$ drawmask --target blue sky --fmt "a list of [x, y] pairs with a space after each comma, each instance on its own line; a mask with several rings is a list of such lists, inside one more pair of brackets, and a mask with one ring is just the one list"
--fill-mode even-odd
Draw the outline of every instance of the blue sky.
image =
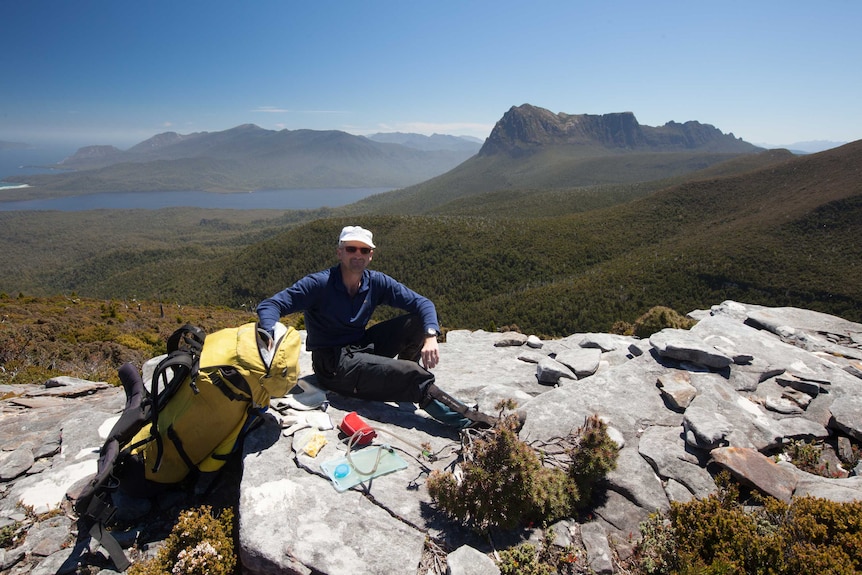
[[143, 0], [0, 0], [0, 140], [76, 144], [113, 144], [123, 149], [161, 132], [219, 131], [249, 122], [267, 129], [342, 130], [356, 135], [391, 131], [468, 135], [484, 139], [509, 108], [525, 103], [569, 114], [598, 114], [631, 111], [644, 126], [697, 120], [754, 143], [780, 145], [809, 140], [851, 141], [862, 138], [862, 2], [851, 0], [593, 1], [434, 1]]

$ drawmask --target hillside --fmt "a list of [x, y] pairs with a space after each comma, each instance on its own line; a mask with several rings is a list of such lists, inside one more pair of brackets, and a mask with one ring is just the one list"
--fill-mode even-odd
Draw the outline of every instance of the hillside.
[[365, 199], [354, 206], [359, 212], [397, 214], [434, 213], [445, 203], [499, 191], [567, 189], [578, 187], [630, 184], [679, 177], [740, 156], [759, 153], [763, 149], [721, 132], [712, 126], [695, 122], [678, 123], [672, 122], [657, 128], [640, 125], [632, 113], [609, 114], [600, 116], [556, 114], [535, 106], [523, 105], [509, 110], [498, 122], [478, 154], [446, 173], [416, 185]]
[[80, 149], [76, 154], [62, 162], [61, 167], [75, 170], [69, 173], [15, 177], [11, 181], [29, 184], [31, 188], [5, 193], [3, 200], [28, 199], [101, 192], [201, 190], [210, 191], [233, 191], [310, 188], [393, 188], [414, 184], [446, 172], [477, 152], [479, 145], [471, 144], [461, 149], [448, 149], [430, 144], [426, 150], [396, 143], [379, 142], [338, 131], [288, 130], [270, 131], [251, 124], [219, 132], [182, 135], [170, 132], [155, 136], [124, 151], [108, 146], [93, 146]]
[[[347, 223], [361, 223], [374, 231], [378, 246], [373, 265], [435, 300], [445, 328], [487, 329], [513, 324], [535, 333], [554, 335], [584, 331], [607, 331], [618, 321], [632, 322], [655, 304], [681, 310], [701, 308], [726, 299], [772, 306], [792, 305], [838, 315], [852, 321], [862, 320], [862, 234], [862, 186], [857, 175], [862, 165], [862, 141], [814, 155], [797, 157], [738, 175], [691, 180], [618, 205], [589, 211], [542, 218], [498, 218], [455, 216], [337, 216], [332, 212], [275, 217], [223, 214], [217, 218], [200, 219], [200, 211], [156, 212], [148, 220], [174, 217], [150, 231], [132, 212], [112, 221], [92, 212], [87, 223], [59, 213], [53, 233], [31, 233], [36, 215], [2, 214], [4, 226], [16, 237], [31, 237], [32, 246], [47, 240], [53, 248], [42, 255], [30, 250], [28, 260], [13, 264], [0, 282], [0, 290], [14, 294], [27, 280], [49, 294], [61, 292], [104, 298], [152, 298], [173, 302], [220, 304], [247, 309], [301, 276], [333, 263], [336, 232]], [[111, 249], [112, 239], [122, 227], [128, 230], [124, 242]], [[48, 258], [52, 265], [40, 265], [36, 257]], [[159, 241], [143, 239], [157, 230]], [[9, 255], [15, 242], [0, 247]], [[79, 259], [70, 254], [86, 245]]]
[[747, 154], [692, 172], [657, 180], [627, 183], [594, 185], [569, 188], [537, 189], [511, 189], [461, 197], [428, 210], [428, 215], [461, 215], [521, 218], [545, 217], [584, 212], [617, 205], [687, 181], [735, 175], [783, 162], [793, 158], [793, 154], [786, 150], [771, 150], [755, 154]]
[[[739, 176], [692, 181], [619, 206], [554, 218], [491, 220], [482, 218], [370, 217], [360, 219], [380, 237], [375, 267], [400, 278], [436, 299], [445, 325], [475, 328], [514, 323], [527, 330], [553, 334], [584, 330], [608, 330], [616, 319], [629, 321], [658, 303], [678, 309], [692, 309], [729, 298], [769, 305], [796, 305], [834, 313], [857, 322], [862, 316], [862, 244], [862, 187], [856, 174], [862, 163], [862, 141], [838, 149], [799, 158]], [[346, 219], [311, 223], [263, 244], [250, 247], [237, 258], [236, 266], [245, 272], [222, 278], [236, 303], [256, 301], [324, 262], [331, 248], [327, 239]], [[265, 277], [255, 277], [251, 269], [265, 270]]]

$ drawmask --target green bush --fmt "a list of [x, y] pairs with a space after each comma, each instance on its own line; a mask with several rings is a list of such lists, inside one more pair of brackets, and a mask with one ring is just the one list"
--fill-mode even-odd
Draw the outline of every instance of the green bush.
[[595, 415], [586, 419], [585, 425], [578, 430], [575, 436], [576, 441], [569, 451], [571, 462], [568, 471], [570, 477], [577, 487], [579, 494], [579, 502], [584, 505], [591, 500], [594, 488], [608, 473], [616, 468], [619, 446], [607, 435], [607, 426], [599, 417]]
[[689, 329], [697, 323], [694, 319], [687, 318], [670, 308], [662, 306], [654, 306], [636, 320], [633, 327], [633, 335], [642, 338], [647, 338], [653, 334], [666, 328]]
[[520, 440], [515, 430], [516, 418], [509, 415], [497, 427], [472, 440], [464, 442], [460, 481], [452, 472], [433, 472], [429, 478], [428, 487], [430, 496], [444, 512], [482, 531], [492, 528], [510, 529], [524, 525], [547, 522], [570, 516], [589, 502], [594, 486], [616, 464], [617, 450], [607, 435], [606, 426], [596, 417], [590, 418], [585, 426], [565, 439], [570, 463], [566, 469], [544, 464], [544, 453]]
[[502, 575], [565, 575], [584, 572], [578, 569], [580, 557], [574, 550], [572, 546], [562, 547], [554, 545], [553, 541], [554, 533], [552, 529], [545, 529], [541, 546], [537, 547], [534, 543], [527, 542], [512, 548], [500, 551], [498, 567]]
[[165, 574], [200, 575], [232, 575], [236, 564], [233, 540], [233, 512], [230, 508], [224, 509], [217, 518], [208, 505], [183, 512], [155, 558], [130, 566], [129, 575], [161, 575]]
[[796, 498], [789, 504], [770, 497], [756, 497], [757, 506], [747, 508], [738, 501], [739, 491], [725, 477], [720, 482], [720, 490], [704, 499], [683, 503], [674, 502], [667, 514], [655, 514], [640, 526], [642, 535], [636, 554], [639, 571], [652, 575], [670, 575], [696, 573], [707, 575], [730, 574], [820, 575], [825, 573], [847, 575], [862, 572], [862, 501], [842, 503], [810, 497]]

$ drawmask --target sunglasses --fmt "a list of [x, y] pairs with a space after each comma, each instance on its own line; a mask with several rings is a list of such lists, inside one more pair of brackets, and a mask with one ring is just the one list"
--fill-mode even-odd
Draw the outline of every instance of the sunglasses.
[[358, 250], [362, 255], [367, 255], [371, 253], [372, 249], [367, 247], [347, 246], [343, 246], [347, 253], [354, 253]]

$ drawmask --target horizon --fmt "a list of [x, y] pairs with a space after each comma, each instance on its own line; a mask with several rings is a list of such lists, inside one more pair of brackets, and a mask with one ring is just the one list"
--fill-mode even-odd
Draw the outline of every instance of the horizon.
[[264, 0], [250, 5], [192, 0], [178, 4], [157, 0], [143, 4], [94, 0], [84, 4], [30, 0], [0, 4], [0, 16], [7, 25], [0, 46], [9, 55], [6, 73], [15, 89], [0, 93], [0, 140], [72, 147], [109, 144], [124, 150], [160, 133], [220, 132], [247, 123], [269, 130], [337, 130], [356, 135], [397, 132], [475, 137], [484, 141], [507, 109], [527, 103], [556, 113], [597, 115], [631, 111], [643, 126], [696, 120], [761, 147], [782, 147], [802, 142], [849, 142], [862, 138], [862, 119], [856, 97], [862, 82], [852, 71], [862, 49], [855, 27], [862, 16], [862, 4], [841, 0], [827, 0], [814, 6], [802, 1], [729, 2], [718, 6], [686, 5], [668, 1], [644, 4], [630, 0], [594, 6], [555, 0], [533, 6], [511, 1], [462, 3], [446, 1], [424, 6], [387, 1], [366, 4], [332, 1], [306, 5]]
[[[141, 140], [122, 147], [111, 144], [98, 144], [94, 143], [45, 141], [39, 142], [28, 142], [12, 141], [0, 139], [0, 143], [25, 144], [27, 148], [11, 148], [7, 150], [0, 149], [0, 154], [6, 153], [14, 153], [23, 154], [33, 153], [46, 154], [38, 156], [43, 163], [46, 157], [53, 155], [63, 155], [57, 159], [57, 163], [79, 151], [87, 147], [114, 146], [123, 152], [145, 141], [165, 133], [175, 132], [182, 136], [187, 136], [196, 132], [178, 132], [174, 130], [166, 130], [151, 135]], [[850, 143], [819, 139], [778, 144], [751, 142], [747, 142], [754, 145], [768, 149], [786, 148], [792, 151], [808, 153], [814, 153], [834, 148]], [[484, 139], [479, 139], [473, 136], [465, 135], [443, 134], [435, 132], [431, 134], [423, 134], [416, 132], [376, 132], [367, 134], [350, 134], [365, 137], [381, 134], [385, 135], [389, 134], [416, 135], [427, 137], [440, 136], [462, 138], [469, 140], [479, 140], [479, 143], [484, 143]], [[214, 133], [234, 129], [244, 124], [240, 124], [223, 130], [211, 131], [203, 130], [197, 133]], [[0, 155], [0, 168], [8, 168], [3, 161], [4, 157]], [[3, 175], [3, 170], [0, 170], [0, 179]], [[294, 130], [303, 130], [308, 128], [297, 128]], [[31, 167], [38, 168], [38, 164]]]

